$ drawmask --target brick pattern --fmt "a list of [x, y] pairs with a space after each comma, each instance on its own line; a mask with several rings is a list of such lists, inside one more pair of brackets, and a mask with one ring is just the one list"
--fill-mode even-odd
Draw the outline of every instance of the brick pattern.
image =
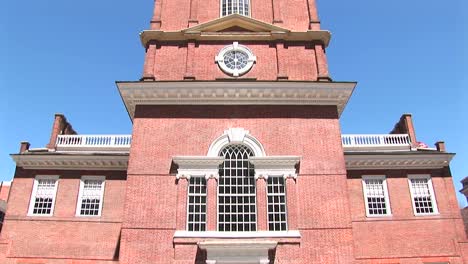
[[[154, 78], [161, 81], [168, 80], [178, 80], [189, 79], [204, 80], [229, 79], [233, 77], [224, 73], [219, 67], [214, 59], [221, 49], [227, 45], [231, 45], [232, 41], [208, 43], [155, 43], [150, 44], [147, 50], [145, 63], [143, 73], [143, 78]], [[278, 76], [287, 76], [289, 80], [307, 80], [314, 81], [321, 77], [327, 77], [328, 73], [325, 56], [320, 45], [313, 45], [309, 43], [297, 42], [289, 42], [282, 44], [275, 45], [265, 42], [242, 42], [241, 40], [240, 44], [245, 45], [251, 49], [253, 53], [258, 59], [250, 71], [237, 79], [276, 80]], [[170, 61], [173, 63], [160, 63], [163, 61]]]

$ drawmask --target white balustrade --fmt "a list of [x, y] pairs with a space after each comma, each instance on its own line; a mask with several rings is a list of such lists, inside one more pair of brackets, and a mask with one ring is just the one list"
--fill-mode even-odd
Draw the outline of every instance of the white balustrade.
[[59, 135], [56, 142], [56, 149], [59, 151], [90, 151], [94, 150], [99, 151], [127, 151], [130, 149], [131, 139], [131, 135]]
[[410, 150], [411, 146], [411, 142], [410, 138], [408, 134], [376, 134], [374, 135], [370, 134], [356, 135], [342, 134], [342, 144], [345, 150], [403, 150]]
[[[61, 151], [129, 151], [132, 139], [130, 135], [59, 135], [56, 142], [56, 150]], [[408, 134], [364, 134], [360, 135], [342, 134], [342, 145], [345, 150], [410, 150], [411, 146], [411, 141]]]

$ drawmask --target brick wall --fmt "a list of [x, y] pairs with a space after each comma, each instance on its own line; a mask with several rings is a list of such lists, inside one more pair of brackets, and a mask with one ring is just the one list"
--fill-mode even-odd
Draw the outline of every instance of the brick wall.
[[[215, 56], [218, 55], [219, 51], [227, 45], [231, 45], [232, 41], [211, 43], [197, 42], [193, 49], [193, 52], [187, 53], [187, 43], [152, 43], [147, 51], [148, 52], [144, 71], [146, 75], [153, 76], [158, 80], [182, 80], [185, 76], [189, 75], [197, 80], [213, 80], [225, 78], [231, 78], [220, 69], [215, 61]], [[258, 59], [250, 71], [237, 79], [276, 80], [279, 75], [286, 77], [290, 80], [308, 80], [313, 81], [317, 80], [318, 74], [316, 54], [315, 48], [311, 43], [293, 42], [289, 42], [282, 45], [276, 45], [271, 43], [261, 42], [242, 42], [241, 40], [240, 44], [245, 45], [251, 49], [253, 53]], [[191, 70], [186, 67], [188, 62]], [[170, 64], [164, 63], [171, 60]]]
[[[12, 258], [39, 258], [38, 263], [55, 263], [46, 259], [65, 259], [100, 260], [92, 263], [100, 263], [100, 261], [112, 261], [118, 257], [121, 225], [126, 185], [126, 173], [122, 171], [65, 171], [43, 170], [25, 170], [17, 168], [10, 194], [9, 205], [6, 216], [6, 220], [1, 235], [3, 240], [9, 241], [7, 257]], [[106, 179], [101, 217], [75, 217], [81, 175], [105, 175]], [[33, 217], [27, 216], [35, 175], [60, 175], [59, 180], [53, 217], [37, 216]], [[73, 263], [69, 260], [56, 260], [57, 263]]]
[[[284, 0], [257, 0], [251, 1], [251, 17], [265, 22], [274, 24], [278, 26], [298, 31], [300, 30], [304, 31], [312, 27], [310, 21], [318, 22], [318, 18], [316, 12], [315, 0], [295, 0], [292, 2]], [[207, 22], [216, 19], [220, 17], [220, 0], [198, 0], [184, 1], [167, 1], [161, 4], [156, 2], [154, 13], [152, 20], [152, 28], [169, 31], [174, 30], [179, 30], [188, 26], [191, 12], [192, 12], [192, 19], [199, 23]], [[274, 15], [274, 8], [278, 11]], [[314, 27], [319, 27], [317, 22]]]
[[[452, 179], [445, 169], [439, 170], [398, 170], [352, 171], [348, 172], [348, 194], [350, 198], [351, 212], [353, 224], [353, 233], [355, 253], [355, 257], [362, 260], [369, 259], [395, 259], [396, 263], [402, 263], [403, 259], [409, 259], [414, 258], [411, 263], [421, 263], [421, 261], [430, 261], [415, 256], [441, 258], [439, 261], [453, 261], [449, 263], [461, 263], [461, 250], [457, 242], [465, 240], [461, 223], [461, 219], [454, 191]], [[386, 175], [388, 191], [392, 216], [386, 217], [380, 217], [366, 218], [362, 181], [361, 175]], [[428, 174], [432, 176], [432, 181], [439, 214], [432, 216], [414, 216], [407, 176], [409, 174]]]
[[[173, 155], [190, 155], [205, 156], [211, 143], [227, 129], [235, 127], [241, 127], [247, 130], [263, 144], [267, 155], [301, 155], [300, 174], [297, 180], [297, 196], [287, 198], [297, 200], [298, 210], [297, 225], [303, 237], [301, 247], [293, 246], [293, 251], [288, 244], [279, 246], [277, 250], [277, 259], [283, 263], [310, 263], [318, 260], [346, 262], [352, 260], [352, 234], [348, 199], [346, 195], [347, 185], [336, 108], [327, 106], [279, 106], [273, 107], [265, 106], [138, 106], [134, 120], [133, 137], [128, 171], [127, 196], [122, 236], [121, 263], [132, 263], [139, 258], [140, 263], [169, 263], [174, 255], [179, 257], [182, 264], [184, 259], [195, 259], [196, 250], [181, 246], [174, 248], [171, 241], [177, 224], [177, 204], [187, 202], [176, 195], [178, 192], [173, 168], [171, 162]], [[216, 211], [207, 213], [216, 219]], [[294, 259], [300, 262], [290, 262]]]

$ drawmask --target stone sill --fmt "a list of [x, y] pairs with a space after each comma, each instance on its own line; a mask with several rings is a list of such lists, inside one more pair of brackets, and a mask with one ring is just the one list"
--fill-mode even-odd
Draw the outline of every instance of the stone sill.
[[235, 240], [239, 239], [246, 240], [244, 239], [255, 240], [273, 240], [278, 242], [278, 244], [300, 244], [301, 240], [301, 235], [298, 230], [284, 231], [277, 231], [279, 232], [271, 231], [243, 232], [220, 232], [216, 231], [194, 232], [180, 230], [176, 230], [174, 234], [173, 240], [175, 244], [196, 244], [201, 241], [212, 240], [222, 240], [231, 239]]

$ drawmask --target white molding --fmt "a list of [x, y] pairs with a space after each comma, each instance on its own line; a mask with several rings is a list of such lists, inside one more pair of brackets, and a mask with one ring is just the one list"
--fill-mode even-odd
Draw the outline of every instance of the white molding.
[[[215, 62], [217, 62], [222, 71], [229, 75], [237, 77], [246, 73], [252, 68], [256, 60], [256, 56], [254, 56], [252, 51], [248, 47], [241, 45], [237, 42], [233, 42], [233, 45], [228, 45], [221, 49], [219, 53], [215, 57]], [[243, 68], [239, 69], [232, 69], [228, 67], [225, 63], [225, 54], [231, 51], [239, 51], [247, 54], [247, 64]]]
[[219, 157], [220, 152], [228, 145], [233, 144], [243, 144], [249, 147], [254, 153], [254, 157], [262, 157], [266, 156], [266, 154], [263, 146], [254, 136], [250, 135], [249, 131], [242, 128], [230, 128], [224, 131], [223, 135], [214, 140], [209, 147], [207, 155], [209, 157]]
[[173, 161], [178, 167], [176, 179], [181, 179], [183, 178], [190, 179], [190, 177], [204, 177], [208, 179], [212, 177], [217, 179], [218, 175], [219, 165], [224, 161], [224, 157], [218, 157], [196, 156], [174, 156]]
[[416, 153], [400, 154], [353, 154], [345, 153], [346, 170], [384, 169], [433, 169], [442, 168], [448, 166], [454, 154], [446, 153], [441, 153], [427, 154], [414, 152]]
[[131, 119], [134, 117], [136, 105], [328, 105], [337, 106], [339, 115], [341, 114], [353, 91], [356, 83], [332, 82], [322, 82], [296, 81], [286, 82], [264, 81], [259, 82], [255, 81], [237, 82], [213, 81], [174, 82], [164, 81], [156, 81], [152, 82], [117, 82], [118, 89], [124, 102]]
[[[436, 197], [432, 183], [432, 179], [430, 175], [428, 174], [408, 174], [408, 181], [411, 199], [412, 200], [413, 212], [415, 216], [426, 216], [437, 215], [439, 214]], [[428, 186], [431, 198], [432, 205], [434, 213], [418, 213], [416, 212], [416, 208], [414, 200], [414, 191], [411, 183], [411, 179], [427, 179], [428, 181]]]
[[[388, 189], [386, 177], [386, 175], [363, 175], [362, 178], [362, 182], [364, 201], [366, 213], [366, 217], [370, 218], [381, 217], [387, 217], [392, 216], [391, 208], [390, 203]], [[387, 213], [386, 214], [378, 215], [370, 215], [369, 212], [369, 208], [368, 206], [366, 186], [365, 180], [370, 180], [373, 179], [378, 179], [383, 180], [383, 183], [382, 183], [384, 191], [384, 195]]]
[[194, 232], [182, 230], [177, 230], [174, 234], [174, 238], [301, 238], [300, 230], [278, 231], [265, 231], [243, 232], [226, 232], [214, 231]]
[[248, 160], [255, 166], [255, 179], [262, 178], [266, 180], [270, 177], [279, 177], [290, 178], [297, 179], [296, 166], [300, 161], [301, 157], [299, 156], [268, 156], [266, 157], [252, 157]]
[[82, 170], [126, 170], [128, 166], [128, 154], [120, 155], [102, 155], [96, 154], [92, 155], [76, 154], [57, 154], [17, 154], [11, 155], [17, 166], [27, 169], [60, 169], [71, 170], [75, 169]]
[[[53, 216], [54, 212], [57, 194], [57, 192], [59, 181], [59, 176], [57, 175], [37, 175], [34, 179], [33, 188], [30, 199], [27, 216], [48, 217]], [[35, 214], [33, 213], [34, 209], [36, 194], [37, 194], [38, 182], [41, 179], [51, 179], [55, 180], [54, 193], [52, 199], [52, 204], [50, 214]]]
[[233, 239], [231, 240], [215, 240], [201, 241], [197, 243], [199, 248], [207, 252], [207, 263], [234, 263], [238, 264], [265, 263], [269, 263], [269, 250], [275, 249], [278, 243], [277, 241], [259, 240], [241, 240]]
[[[81, 177], [78, 197], [78, 201], [77, 202], [75, 216], [80, 217], [90, 217], [94, 218], [97, 217], [101, 217], [102, 210], [103, 204], [105, 187], [106, 177], [104, 176], [85, 175]], [[84, 186], [84, 180], [101, 180], [102, 182], [101, 189], [101, 193], [99, 207], [98, 215], [82, 215], [80, 214], [82, 202]]]

